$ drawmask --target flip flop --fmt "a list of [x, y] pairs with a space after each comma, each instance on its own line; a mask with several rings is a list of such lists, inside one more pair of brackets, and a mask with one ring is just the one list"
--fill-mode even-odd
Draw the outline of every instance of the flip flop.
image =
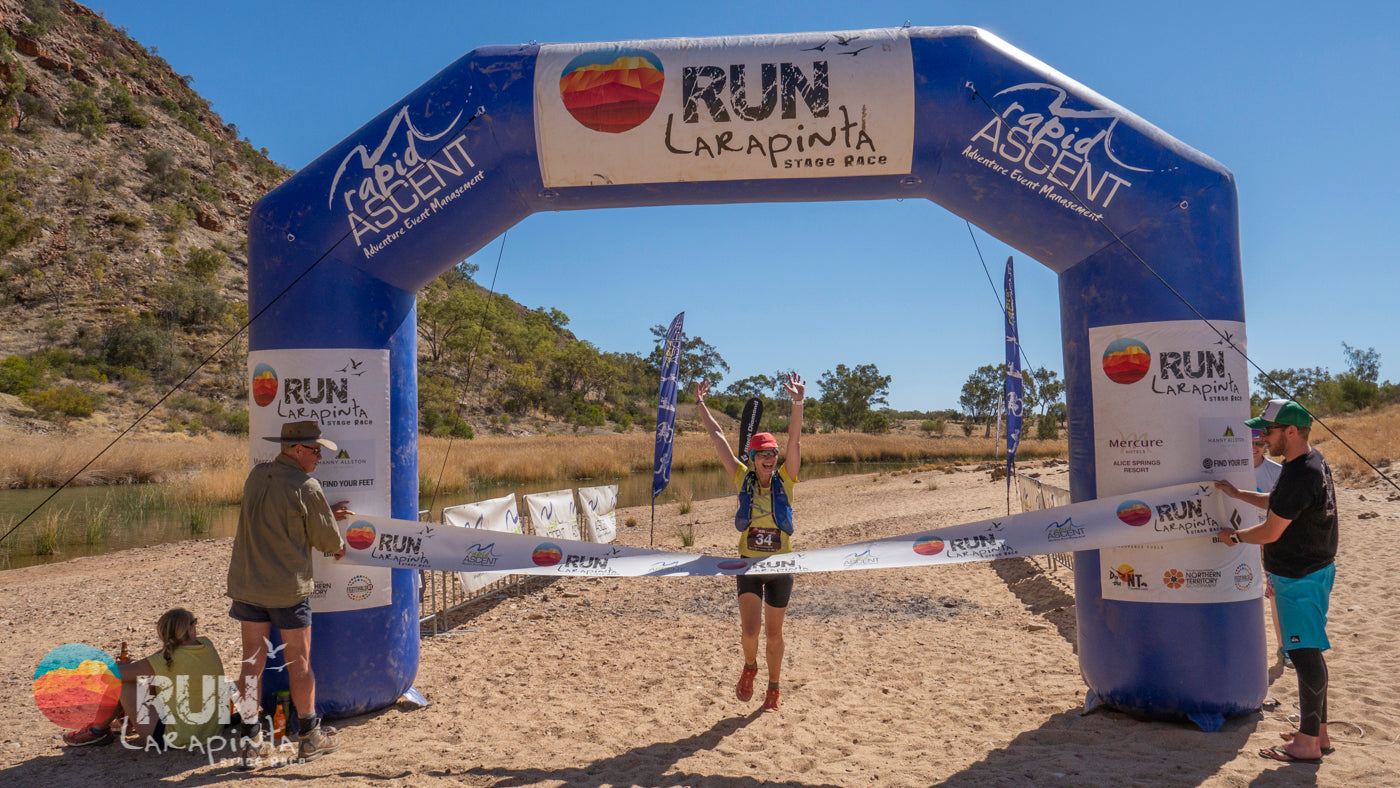
[[[1336, 751], [1334, 746], [1330, 746], [1326, 747], [1322, 747], [1321, 752], [1324, 757], [1332, 754]], [[1279, 735], [1285, 742], [1289, 742], [1293, 740], [1294, 734], [1290, 732], [1283, 732]]]
[[1273, 747], [1259, 750], [1258, 753], [1262, 758], [1288, 763], [1321, 764], [1321, 758], [1301, 758], [1293, 756], [1280, 746]]

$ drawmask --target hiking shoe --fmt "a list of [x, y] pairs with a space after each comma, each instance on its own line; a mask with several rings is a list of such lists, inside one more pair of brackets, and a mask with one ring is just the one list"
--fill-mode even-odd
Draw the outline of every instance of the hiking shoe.
[[762, 706], [762, 712], [777, 712], [779, 709], [779, 700], [780, 690], [777, 688], [767, 688], [765, 699]]
[[245, 736], [241, 737], [237, 768], [244, 771], [251, 770], [257, 767], [259, 763], [271, 759], [273, 752], [273, 744], [264, 738], [262, 730], [254, 737]]
[[299, 737], [299, 758], [305, 761], [311, 761], [323, 755], [335, 752], [340, 745], [335, 729], [318, 725], [308, 733]]
[[753, 686], [755, 678], [757, 674], [757, 666], [752, 668], [745, 666], [742, 671], [741, 676], [736, 688], [736, 696], [741, 701], [747, 701], [751, 699], [753, 695]]
[[81, 746], [96, 745], [100, 746], [109, 744], [117, 738], [110, 727], [97, 728], [86, 727], [64, 734], [62, 738], [66, 745], [76, 747]]

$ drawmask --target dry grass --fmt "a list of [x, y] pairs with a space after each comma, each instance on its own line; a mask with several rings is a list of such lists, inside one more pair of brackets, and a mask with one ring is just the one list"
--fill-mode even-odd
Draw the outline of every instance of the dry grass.
[[1352, 484], [1368, 484], [1376, 478], [1376, 474], [1362, 457], [1376, 466], [1395, 482], [1400, 484], [1400, 477], [1393, 465], [1400, 457], [1400, 405], [1393, 405], [1386, 408], [1339, 416], [1327, 417], [1313, 427], [1311, 441], [1326, 457], [1338, 480]]
[[[654, 438], [649, 432], [582, 436], [484, 437], [468, 441], [423, 437], [418, 451], [422, 494], [468, 490], [479, 483], [515, 483], [554, 479], [616, 478], [652, 470]], [[246, 438], [221, 435], [203, 436], [131, 436], [116, 444], [77, 478], [76, 485], [168, 482], [166, 501], [194, 506], [238, 503], [248, 468]], [[954, 463], [988, 461], [995, 457], [992, 439], [977, 437], [928, 437], [921, 434], [885, 434], [836, 433], [803, 435], [803, 463], [846, 462], [911, 462]], [[1374, 479], [1371, 469], [1327, 430], [1336, 430], [1353, 449], [1384, 470], [1400, 458], [1400, 405], [1381, 410], [1328, 418], [1313, 433], [1314, 442], [1328, 458], [1340, 480], [1355, 483]], [[39, 488], [59, 485], [106, 446], [110, 437], [63, 438], [11, 434], [3, 437], [8, 449], [0, 455], [0, 488]], [[679, 470], [718, 467], [709, 439], [692, 427], [677, 438], [672, 466]], [[1024, 460], [1067, 456], [1066, 440], [1024, 440], [1017, 455]]]

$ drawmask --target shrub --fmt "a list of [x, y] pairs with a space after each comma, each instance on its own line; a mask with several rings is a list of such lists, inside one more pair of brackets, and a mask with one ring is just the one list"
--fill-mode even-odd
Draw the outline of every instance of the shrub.
[[208, 282], [214, 281], [216, 274], [229, 262], [223, 252], [206, 248], [195, 248], [190, 250], [189, 257], [185, 266], [189, 274], [197, 279]]
[[110, 326], [104, 332], [101, 350], [103, 360], [121, 377], [130, 377], [121, 373], [123, 366], [140, 370], [155, 371], [171, 368], [175, 363], [173, 334], [138, 318], [129, 318]]
[[927, 435], [936, 435], [940, 437], [945, 435], [947, 424], [943, 419], [931, 419], [925, 421], [921, 424], [921, 428]]
[[81, 418], [89, 417], [101, 403], [102, 399], [99, 394], [89, 392], [75, 385], [70, 384], [55, 388], [42, 390], [32, 390], [21, 395], [21, 399], [36, 411], [45, 416], [58, 415]]
[[0, 393], [19, 395], [33, 389], [43, 378], [44, 370], [29, 360], [18, 356], [8, 356], [0, 365]]
[[158, 301], [156, 312], [161, 317], [185, 327], [193, 327], [216, 323], [222, 318], [228, 306], [217, 286], [194, 280], [188, 277], [181, 277], [173, 281], [152, 286], [148, 292]]
[[1043, 440], [1054, 440], [1058, 438], [1060, 425], [1059, 420], [1051, 415], [1041, 416], [1037, 423], [1036, 438]]
[[890, 421], [887, 415], [881, 412], [868, 412], [861, 420], [860, 427], [861, 431], [870, 434], [882, 434], [890, 431]]
[[109, 215], [106, 220], [110, 224], [132, 230], [138, 231], [142, 229], [146, 226], [145, 220], [140, 217], [134, 216], [123, 211], [118, 211]]
[[72, 88], [75, 98], [62, 106], [60, 111], [66, 126], [90, 140], [98, 138], [105, 134], [105, 119], [96, 99], [96, 93], [88, 86], [75, 82]]

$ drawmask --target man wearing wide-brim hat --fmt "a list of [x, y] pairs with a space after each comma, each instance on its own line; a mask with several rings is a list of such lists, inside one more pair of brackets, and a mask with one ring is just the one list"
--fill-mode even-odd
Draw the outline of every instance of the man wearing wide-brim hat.
[[1215, 482], [1217, 488], [1232, 497], [1268, 511], [1264, 522], [1246, 529], [1224, 529], [1217, 534], [1222, 543], [1246, 542], [1261, 545], [1264, 569], [1272, 575], [1282, 641], [1298, 677], [1300, 717], [1298, 733], [1286, 734], [1284, 745], [1259, 750], [1261, 757], [1287, 762], [1317, 762], [1332, 749], [1326, 726], [1328, 674], [1322, 652], [1331, 647], [1325, 631], [1339, 535], [1335, 493], [1331, 471], [1323, 456], [1310, 445], [1311, 414], [1294, 400], [1273, 399], [1259, 416], [1244, 422], [1252, 429], [1262, 430], [1270, 453], [1283, 458], [1282, 468], [1271, 492], [1244, 492], [1225, 481]]
[[[227, 595], [233, 600], [229, 615], [240, 623], [243, 648], [240, 682], [240, 713], [245, 721], [258, 719], [258, 682], [266, 663], [270, 629], [276, 627], [281, 635], [292, 698], [299, 718], [299, 757], [310, 760], [333, 751], [340, 745], [335, 730], [322, 727], [315, 711], [315, 681], [309, 663], [311, 620], [309, 598], [314, 589], [311, 551], [312, 547], [339, 560], [347, 548], [335, 521], [353, 515], [345, 501], [329, 506], [319, 482], [311, 476], [325, 451], [336, 452], [338, 445], [322, 436], [319, 423], [312, 421], [285, 422], [278, 436], [263, 439], [282, 445], [276, 459], [256, 465], [247, 477], [228, 573]], [[239, 768], [254, 768], [262, 758], [270, 758], [274, 744], [263, 740], [260, 728], [246, 722], [240, 745]]]

